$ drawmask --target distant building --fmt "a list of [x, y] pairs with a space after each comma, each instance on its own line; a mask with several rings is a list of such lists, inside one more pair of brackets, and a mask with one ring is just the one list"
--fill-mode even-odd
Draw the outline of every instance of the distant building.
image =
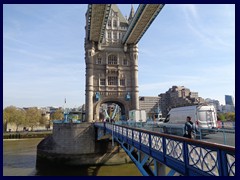
[[161, 109], [160, 108], [160, 97], [156, 96], [140, 96], [139, 99], [139, 106], [141, 110], [145, 110], [147, 115], [147, 117], [152, 117], [153, 119], [153, 115], [158, 113]]
[[222, 106], [222, 112], [225, 113], [231, 112], [235, 112], [235, 106], [233, 105], [227, 105], [229, 104]]
[[233, 97], [230, 95], [225, 95], [225, 104], [228, 105], [234, 105], [233, 101]]
[[204, 99], [198, 96], [198, 92], [191, 92], [190, 89], [183, 86], [172, 86], [172, 88], [168, 88], [170, 89], [164, 93], [160, 94], [159, 97], [161, 97], [160, 103], [163, 116], [163, 117], [167, 115], [168, 111], [172, 108], [184, 106], [188, 106], [196, 104], [203, 103], [204, 101]]
[[219, 113], [220, 111], [221, 113], [222, 109], [218, 100], [210, 99], [211, 98], [206, 98], [205, 101], [207, 104], [212, 105], [213, 105]]

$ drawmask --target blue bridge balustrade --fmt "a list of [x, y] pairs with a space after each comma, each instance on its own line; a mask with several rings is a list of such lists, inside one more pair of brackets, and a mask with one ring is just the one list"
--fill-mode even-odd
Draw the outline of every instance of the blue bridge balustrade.
[[[183, 137], [151, 131], [143, 129], [121, 125], [106, 123], [99, 123], [97, 122], [93, 125], [104, 134], [108, 134], [112, 135], [114, 140], [117, 141], [130, 157], [140, 171], [144, 175], [151, 175], [155, 176], [160, 175], [173, 175], [175, 174], [187, 176], [235, 176], [235, 147], [201, 141], [201, 140], [188, 139]], [[158, 166], [165, 165], [171, 169], [168, 174], [160, 174]], [[152, 169], [153, 165], [155, 169]]]

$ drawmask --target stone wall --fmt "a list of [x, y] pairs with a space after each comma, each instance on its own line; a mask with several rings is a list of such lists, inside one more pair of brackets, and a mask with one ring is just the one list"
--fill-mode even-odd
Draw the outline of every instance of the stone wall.
[[59, 124], [54, 124], [53, 129], [53, 134], [52, 136], [55, 143], [55, 147], [54, 150], [56, 153], [71, 154], [84, 154], [95, 153], [95, 134], [94, 127], [89, 123], [83, 123], [79, 124], [71, 123], [63, 123]]
[[46, 166], [46, 164], [63, 165], [88, 165], [111, 164], [121, 164], [131, 162], [130, 158], [128, 156], [115, 141], [115, 147], [111, 146], [112, 142], [107, 135], [105, 139], [97, 140], [95, 139], [96, 135], [94, 126], [89, 123], [76, 124], [66, 123], [62, 123], [60, 124], [54, 124], [53, 129], [53, 134], [49, 136], [40, 142], [37, 147], [37, 167], [40, 167], [42, 165]]

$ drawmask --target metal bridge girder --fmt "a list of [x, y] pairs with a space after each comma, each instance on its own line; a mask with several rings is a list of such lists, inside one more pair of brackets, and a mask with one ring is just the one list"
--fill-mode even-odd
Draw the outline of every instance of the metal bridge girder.
[[150, 26], [151, 24], [157, 16], [164, 6], [164, 4], [140, 4], [138, 8], [136, 13], [135, 14], [124, 37], [123, 38], [122, 43], [125, 44], [137, 44], [141, 38]]
[[101, 43], [105, 32], [106, 26], [110, 12], [111, 6], [111, 4], [89, 4], [88, 7], [88, 40], [92, 41], [99, 42]]

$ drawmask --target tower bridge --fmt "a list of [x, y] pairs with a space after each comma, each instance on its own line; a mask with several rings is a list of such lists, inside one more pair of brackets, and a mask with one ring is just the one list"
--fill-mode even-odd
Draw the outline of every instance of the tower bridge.
[[121, 108], [122, 116], [125, 116], [129, 110], [135, 109], [139, 109], [138, 90], [138, 48], [137, 44], [164, 6], [164, 4], [140, 4], [135, 14], [132, 6], [132, 8], [128, 19], [124, 18], [116, 4], [89, 4], [86, 15], [85, 57], [86, 69], [86, 97], [85, 101], [86, 109], [86, 121], [89, 122], [99, 119], [99, 109], [101, 104], [106, 103], [117, 103]]
[[[139, 5], [135, 14], [132, 8], [128, 19], [124, 18], [116, 4], [89, 4], [86, 15], [86, 23], [85, 52], [86, 74], [86, 100], [85, 104], [86, 122], [82, 123], [66, 123], [62, 121], [53, 125], [53, 134], [49, 136], [38, 144], [37, 151], [37, 164], [46, 164], [45, 159], [48, 162], [85, 165], [103, 163], [106, 161], [106, 157], [111, 157], [114, 153], [112, 149], [108, 152], [109, 139], [99, 139], [107, 135], [112, 135], [112, 144], [114, 144], [114, 139], [120, 145], [135, 164], [143, 175], [181, 175], [191, 176], [195, 175], [218, 176], [235, 176], [235, 147], [225, 146], [214, 143], [207, 143], [196, 140], [189, 140], [185, 138], [125, 126], [121, 125], [106, 123], [89, 123], [93, 120], [98, 120], [100, 106], [104, 103], [114, 103], [120, 106], [122, 115], [128, 114], [128, 110], [139, 109], [138, 94], [138, 49], [137, 44], [164, 6], [164, 4], [150, 4]], [[165, 165], [171, 168], [170, 172], [166, 174]]]

